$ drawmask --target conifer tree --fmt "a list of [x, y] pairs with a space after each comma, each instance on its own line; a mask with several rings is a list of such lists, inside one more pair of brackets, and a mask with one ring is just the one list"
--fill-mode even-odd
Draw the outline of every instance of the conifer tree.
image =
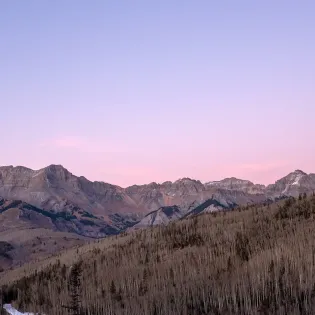
[[68, 309], [70, 314], [73, 315], [81, 315], [81, 286], [82, 266], [82, 262], [80, 261], [72, 266], [68, 282], [70, 290], [70, 297], [71, 299], [70, 306], [64, 306], [64, 308]]
[[114, 281], [112, 280], [110, 287], [110, 292], [113, 296], [114, 295], [116, 294], [116, 287]]
[[71, 300], [72, 314], [75, 315], [80, 315], [81, 303], [81, 283], [82, 267], [80, 262], [76, 264], [75, 264], [72, 269], [70, 275], [70, 280], [71, 296]]

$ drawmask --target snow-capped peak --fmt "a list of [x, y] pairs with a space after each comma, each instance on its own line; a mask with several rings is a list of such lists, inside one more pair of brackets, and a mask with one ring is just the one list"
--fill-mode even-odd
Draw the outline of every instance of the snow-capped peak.
[[307, 176], [307, 174], [300, 170], [296, 170], [290, 174], [289, 175], [289, 184], [292, 185], [300, 185], [300, 183], [301, 179], [305, 176]]

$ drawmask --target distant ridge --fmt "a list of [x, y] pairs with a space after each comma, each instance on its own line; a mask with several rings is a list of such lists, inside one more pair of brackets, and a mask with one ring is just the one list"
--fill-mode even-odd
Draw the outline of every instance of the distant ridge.
[[[71, 223], [64, 225], [64, 229], [84, 235], [99, 237], [117, 233], [127, 229], [137, 223], [140, 227], [159, 223], [166, 224], [170, 221], [191, 214], [200, 210], [200, 206], [207, 202], [211, 203], [211, 207], [206, 207], [202, 211], [216, 211], [240, 205], [258, 203], [283, 196], [297, 196], [302, 193], [312, 193], [315, 189], [315, 174], [307, 174], [300, 170], [296, 170], [278, 180], [273, 184], [267, 186], [255, 184], [250, 181], [232, 177], [217, 181], [208, 182], [204, 184], [200, 181], [186, 177], [179, 179], [174, 182], [169, 181], [159, 184], [155, 182], [145, 185], [134, 185], [124, 188], [104, 182], [90, 181], [82, 176], [75, 176], [61, 165], [51, 165], [36, 171], [23, 166], [0, 166], [0, 197], [9, 200], [19, 200], [50, 213], [65, 213]], [[89, 220], [80, 218], [83, 214], [90, 216]], [[80, 226], [83, 221], [86, 225]]]

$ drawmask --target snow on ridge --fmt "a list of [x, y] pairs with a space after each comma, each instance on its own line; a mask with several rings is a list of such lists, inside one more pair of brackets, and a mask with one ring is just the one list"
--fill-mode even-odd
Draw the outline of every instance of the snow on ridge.
[[211, 182], [206, 182], [205, 185], [216, 185], [221, 182], [219, 181], [209, 181]]
[[294, 185], [299, 185], [300, 183], [300, 181], [303, 176], [303, 174], [298, 174], [295, 178], [293, 183], [291, 184]]
[[33, 171], [33, 173], [32, 178], [37, 177], [35, 176], [41, 175], [44, 171], [42, 168], [41, 170]]

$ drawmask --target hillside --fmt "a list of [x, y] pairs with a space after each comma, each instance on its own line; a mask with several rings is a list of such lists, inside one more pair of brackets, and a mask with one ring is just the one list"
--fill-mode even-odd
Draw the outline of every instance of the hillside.
[[0, 199], [0, 270], [4, 270], [24, 264], [26, 262], [35, 261], [69, 248], [86, 243], [92, 239], [77, 234], [67, 232], [69, 229], [65, 227], [69, 223], [67, 217], [62, 212], [55, 216], [42, 210], [20, 201], [12, 201]]
[[166, 226], [161, 226], [112, 237], [68, 251], [58, 256], [39, 263], [30, 264], [5, 273], [0, 277], [0, 283], [9, 285], [2, 288], [3, 302], [13, 302], [18, 310], [43, 311], [49, 315], [65, 314], [65, 309], [61, 306], [70, 304], [69, 277], [73, 269], [82, 268], [82, 306], [83, 314], [124, 314], [128, 315], [149, 314], [190, 314], [313, 314], [315, 310], [315, 276], [313, 271], [315, 267], [315, 240], [313, 236], [315, 227], [315, 196], [303, 196], [280, 201], [275, 204], [239, 207], [236, 211], [226, 211], [204, 214], [174, 222]]
[[90, 237], [103, 237], [109, 234], [114, 235], [120, 232], [119, 228], [114, 228], [109, 225], [103, 220], [77, 207], [73, 207], [67, 211], [47, 211], [36, 207], [19, 200], [6, 200], [0, 198], [0, 232], [9, 231], [13, 229], [26, 229], [43, 228], [50, 229], [54, 231], [58, 231], [75, 233], [79, 235]]

